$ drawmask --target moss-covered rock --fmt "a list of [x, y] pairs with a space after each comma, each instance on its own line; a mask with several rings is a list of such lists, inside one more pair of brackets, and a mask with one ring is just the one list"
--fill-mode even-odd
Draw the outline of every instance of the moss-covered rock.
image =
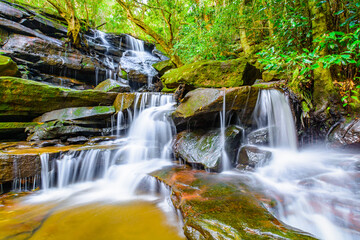
[[[174, 147], [174, 151], [177, 158], [180, 158], [190, 165], [192, 166], [199, 167], [213, 171], [219, 171], [222, 167], [222, 156], [221, 135], [220, 130], [205, 131], [201, 130], [194, 131], [183, 131], [176, 136]], [[239, 127], [231, 126], [226, 129], [225, 134], [225, 150], [230, 161], [234, 162], [238, 148], [239, 148], [243, 131]]]
[[114, 105], [116, 112], [127, 110], [129, 108], [133, 106], [135, 98], [135, 94], [133, 93], [122, 93], [118, 94], [115, 100], [113, 105]]
[[158, 72], [159, 76], [163, 76], [165, 73], [166, 72], [172, 69], [176, 68], [176, 67], [171, 60], [167, 60], [165, 61], [159, 62], [152, 65]]
[[48, 112], [39, 117], [35, 119], [34, 118], [34, 122], [46, 122], [56, 120], [69, 120], [92, 119], [106, 118], [115, 113], [115, 108], [112, 106], [98, 106], [96, 107], [90, 107], [68, 108], [62, 109], [49, 112]]
[[19, 76], [20, 74], [18, 70], [18, 68], [16, 64], [11, 58], [1, 55], [0, 56], [0, 76]]
[[227, 112], [234, 111], [238, 113], [243, 123], [250, 119], [252, 112], [255, 107], [258, 95], [259, 89], [258, 87], [243, 86], [243, 87], [225, 89], [208, 89], [200, 88], [189, 92], [185, 97], [182, 102], [177, 108], [173, 114], [174, 121], [177, 125], [188, 124], [190, 121], [196, 125], [212, 123], [218, 113], [223, 110], [223, 106], [224, 94], [225, 96], [225, 106]]
[[40, 83], [34, 81], [10, 77], [0, 77], [0, 119], [13, 118], [21, 120], [28, 119], [32, 119], [46, 113], [54, 110], [73, 107], [107, 106], [112, 105], [118, 93], [108, 93], [91, 90], [82, 91], [63, 88]]
[[201, 61], [185, 65], [179, 68], [170, 70], [163, 75], [162, 80], [164, 86], [169, 89], [177, 88], [179, 84], [184, 84], [189, 88], [208, 88], [231, 87], [236, 87], [246, 85], [252, 85], [256, 79], [261, 77], [260, 71], [255, 67], [249, 63], [248, 59], [243, 57], [243, 58], [225, 61], [217, 61], [213, 60]]
[[130, 86], [111, 79], [108, 79], [102, 82], [93, 89], [96, 90], [107, 92], [129, 92], [130, 90]]
[[256, 193], [246, 184], [246, 178], [240, 175], [236, 176], [221, 175], [208, 173], [204, 171], [194, 170], [182, 167], [169, 167], [150, 174], [171, 187], [172, 191], [171, 199], [175, 207], [181, 210], [183, 218], [185, 235], [189, 240], [208, 239], [298, 239], [300, 240], [315, 239], [309, 235], [293, 229], [277, 220], [273, 215], [264, 208], [262, 203], [255, 197]]

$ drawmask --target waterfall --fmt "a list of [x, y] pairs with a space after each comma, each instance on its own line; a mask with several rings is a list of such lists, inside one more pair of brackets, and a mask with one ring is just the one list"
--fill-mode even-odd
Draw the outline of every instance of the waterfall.
[[[156, 93], [136, 94], [136, 103], [128, 135], [108, 143], [109, 149], [105, 148], [68, 152], [55, 159], [50, 159], [48, 154], [41, 154], [42, 172], [41, 171], [43, 192], [31, 198], [34, 202], [63, 200], [68, 197], [76, 195], [76, 199], [72, 200], [74, 204], [86, 203], [96, 201], [125, 201], [140, 197], [137, 193], [140, 186], [147, 189], [147, 193], [141, 196], [147, 199], [153, 199], [154, 195], [150, 194], [154, 190], [154, 179], [148, 176], [147, 174], [160, 168], [172, 164], [170, 159], [172, 151], [169, 151], [175, 131], [175, 127], [169, 115], [173, 111], [174, 101], [172, 95]], [[131, 111], [127, 115], [131, 116]]]
[[220, 113], [220, 128], [221, 134], [220, 138], [221, 148], [221, 152], [222, 170], [225, 171], [229, 170], [232, 168], [228, 155], [227, 155], [225, 146], [226, 142], [225, 129], [226, 131], [226, 90], [224, 90], [223, 93], [223, 103], [222, 110]]
[[258, 167], [254, 173], [249, 173], [253, 178], [253, 183], [256, 187], [261, 186], [267, 196], [276, 201], [276, 207], [268, 207], [280, 220], [292, 226], [313, 234], [317, 237], [325, 240], [350, 239], [360, 239], [360, 219], [359, 176], [357, 164], [360, 160], [360, 156], [343, 153], [338, 153], [314, 147], [297, 152], [296, 133], [292, 114], [287, 100], [281, 92], [274, 90], [262, 90], [259, 96], [254, 115], [255, 122], [258, 128], [268, 128], [270, 147], [259, 147], [271, 152], [272, 158], [269, 164]]
[[285, 148], [295, 150], [297, 149], [297, 138], [296, 133], [295, 126], [292, 113], [289, 105], [288, 100], [282, 93], [277, 90], [261, 90], [254, 111], [254, 118], [258, 128], [267, 128], [269, 132], [269, 141], [271, 147], [281, 148]]

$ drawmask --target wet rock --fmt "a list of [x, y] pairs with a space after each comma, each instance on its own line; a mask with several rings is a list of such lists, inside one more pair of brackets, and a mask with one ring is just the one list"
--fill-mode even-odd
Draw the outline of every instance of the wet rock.
[[242, 123], [245, 124], [251, 120], [251, 115], [256, 105], [259, 89], [248, 86], [243, 87], [223, 89], [205, 89], [201, 88], [188, 92], [173, 114], [173, 118], [176, 125], [183, 125], [188, 126], [190, 122], [196, 126], [212, 125], [219, 112], [223, 110], [224, 92], [225, 94], [226, 111], [228, 112], [232, 111], [237, 113], [241, 119]]
[[[222, 158], [221, 135], [220, 130], [204, 131], [202, 130], [192, 131], [193, 132], [183, 131], [177, 135], [174, 145], [174, 152], [177, 158], [184, 160], [187, 163], [195, 167], [199, 167], [214, 171], [219, 171], [222, 167]], [[226, 129], [225, 134], [225, 147], [229, 160], [234, 163], [237, 151], [239, 147], [242, 134], [242, 129], [235, 126], [231, 126]]]
[[360, 147], [360, 119], [355, 119], [347, 123], [342, 123], [337, 126], [329, 135], [328, 140], [328, 145], [332, 148], [342, 148], [351, 149], [359, 151]]
[[163, 75], [162, 80], [164, 86], [169, 89], [176, 88], [180, 84], [184, 84], [189, 88], [201, 88], [203, 87], [208, 88], [231, 87], [237, 87], [245, 85], [252, 85], [257, 78], [260, 78], [260, 71], [250, 63], [247, 58], [233, 59], [235, 60], [220, 61], [212, 60], [200, 61], [190, 64], [185, 65], [179, 68], [170, 70]]
[[20, 74], [17, 67], [16, 63], [13, 62], [11, 58], [4, 56], [0, 55], [0, 76], [19, 76]]
[[127, 75], [128, 79], [133, 82], [143, 84], [147, 84], [148, 82], [148, 76], [138, 71], [134, 70], [130, 70]]
[[26, 35], [29, 36], [36, 37], [45, 41], [49, 43], [55, 44], [60, 46], [64, 44], [65, 43], [57, 39], [49, 37], [43, 34], [24, 26], [19, 23], [8, 20], [0, 17], [0, 26], [5, 29], [11, 32], [13, 32]]
[[21, 155], [15, 154], [6, 154], [0, 153], [0, 183], [8, 182], [18, 178], [32, 177], [40, 174], [41, 170], [41, 165], [40, 156], [37, 154], [26, 154]]
[[204, 171], [194, 170], [182, 167], [169, 167], [150, 174], [171, 187], [172, 193], [171, 199], [175, 207], [181, 211], [184, 223], [184, 231], [187, 238], [191, 240], [206, 239], [299, 239], [303, 240], [308, 239], [315, 239], [305, 233], [302, 233], [293, 229], [277, 220], [273, 215], [264, 208], [262, 203], [254, 196], [256, 194], [254, 190], [246, 184], [246, 178], [240, 175], [236, 176], [232, 175], [230, 176], [208, 173]]
[[107, 106], [112, 105], [117, 95], [116, 93], [106, 93], [98, 91], [89, 90], [81, 91], [68, 89], [44, 84], [29, 80], [7, 77], [0, 77], [0, 92], [2, 93], [0, 96], [0, 119], [6, 119], [10, 118], [17, 120], [23, 121], [26, 119], [32, 119], [46, 113], [54, 110], [72, 107], [84, 107], [99, 106], [103, 105]]
[[0, 47], [5, 44], [8, 40], [9, 39], [9, 35], [8, 31], [7, 31], [4, 29], [0, 27]]
[[95, 136], [107, 134], [111, 133], [111, 129], [105, 128], [106, 129], [95, 128], [83, 127], [75, 125], [71, 122], [63, 121], [55, 121], [51, 122], [48, 122], [38, 126], [34, 127], [30, 127], [26, 129], [29, 135], [26, 141], [33, 141], [53, 139], [73, 137], [80, 135], [87, 136]]
[[21, 62], [26, 59], [28, 67], [44, 74], [63, 76], [74, 78], [87, 83], [95, 85], [97, 80], [100, 81], [104, 79], [105, 71], [97, 60], [89, 56], [83, 54], [79, 51], [75, 49], [66, 49], [63, 44], [53, 43], [37, 37], [32, 37], [16, 34], [12, 34], [10, 38], [2, 48], [10, 53], [9, 55], [15, 59], [22, 59], [18, 61]]
[[114, 105], [116, 112], [123, 111], [133, 106], [135, 98], [135, 94], [133, 93], [121, 93], [119, 94], [118, 94], [115, 100], [113, 105]]
[[252, 146], [247, 146], [244, 146], [240, 149], [239, 154], [237, 160], [237, 168], [240, 169], [252, 169], [266, 164], [271, 160], [272, 154], [270, 151], [263, 150], [259, 148]]
[[67, 141], [69, 144], [81, 144], [86, 143], [89, 139], [83, 136], [76, 136], [78, 137], [68, 138]]
[[[54, 75], [44, 74], [39, 73], [39, 81], [45, 83], [49, 83], [49, 84], [58, 86], [70, 88], [78, 90], [86, 90], [95, 88], [93, 86], [80, 81], [73, 78], [63, 77]], [[26, 79], [36, 80], [36, 78], [30, 76], [29, 78]], [[25, 71], [27, 72], [31, 71], [26, 69]]]
[[102, 82], [93, 89], [96, 90], [107, 92], [130, 92], [130, 86], [127, 84], [121, 83], [121, 82], [110, 79], [108, 79]]
[[166, 72], [172, 69], [176, 68], [176, 67], [172, 62], [171, 60], [167, 60], [165, 61], [159, 62], [152, 65], [156, 70], [157, 72], [158, 70], [158, 74], [160, 77], [164, 75], [165, 73]]
[[269, 129], [267, 128], [263, 128], [250, 132], [247, 137], [248, 141], [249, 144], [254, 145], [265, 145], [265, 146], [269, 144]]
[[99, 119], [106, 118], [115, 113], [115, 108], [112, 106], [99, 106], [95, 107], [87, 107], [69, 108], [57, 110], [49, 112], [48, 112], [37, 118], [32, 121], [36, 122], [47, 122], [55, 120], [74, 120], [95, 119]]
[[3, 17], [8, 18], [12, 20], [17, 21], [25, 17], [27, 17], [30, 15], [10, 5], [3, 2], [0, 2], [0, 16]]

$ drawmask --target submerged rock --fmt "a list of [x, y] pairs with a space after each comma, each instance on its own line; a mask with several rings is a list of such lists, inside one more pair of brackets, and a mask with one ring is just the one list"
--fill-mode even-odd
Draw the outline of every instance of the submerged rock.
[[257, 194], [246, 184], [246, 178], [240, 175], [236, 176], [232, 175], [219, 175], [197, 170], [192, 170], [182, 167], [169, 167], [150, 174], [171, 187], [172, 191], [171, 199], [175, 207], [181, 211], [184, 223], [184, 231], [187, 238], [191, 240], [206, 239], [297, 239], [301, 240], [310, 239], [314, 239], [309, 235], [293, 229], [277, 220], [273, 215], [264, 208], [262, 203], [253, 195]]
[[113, 79], [108, 79], [102, 82], [93, 89], [96, 90], [107, 92], [130, 92], [130, 87], [128, 84], [124, 84], [118, 81], [112, 80]]
[[360, 119], [356, 119], [346, 123], [342, 123], [337, 126], [330, 134], [328, 138], [328, 145], [334, 148], [344, 148], [358, 150], [360, 149]]
[[177, 88], [179, 84], [184, 84], [189, 88], [201, 88], [203, 87], [208, 88], [231, 87], [237, 87], [245, 85], [252, 85], [256, 79], [261, 77], [260, 71], [256, 67], [249, 63], [249, 59], [245, 58], [233, 59], [235, 60], [220, 61], [212, 60], [200, 61], [190, 64], [185, 65], [179, 68], [170, 70], [163, 75], [162, 80], [164, 86], [169, 89]]
[[237, 158], [237, 168], [240, 169], [252, 169], [266, 164], [271, 160], [272, 154], [270, 151], [263, 150], [254, 146], [251, 146], [247, 145], [245, 146], [244, 146], [240, 149], [239, 154]]
[[91, 90], [80, 91], [63, 88], [40, 83], [34, 81], [17, 78], [7, 77], [0, 77], [0, 92], [2, 93], [0, 96], [0, 119], [4, 119], [11, 118], [17, 120], [23, 121], [26, 119], [32, 119], [47, 112], [60, 109], [72, 107], [84, 107], [99, 106], [103, 105], [107, 106], [112, 105], [118, 93], [108, 93]]
[[48, 112], [37, 118], [32, 121], [36, 122], [45, 122], [57, 120], [70, 120], [93, 119], [99, 119], [106, 118], [115, 113], [115, 108], [112, 106], [99, 106], [95, 107], [88, 107], [68, 108], [62, 109], [49, 112]]
[[13, 62], [11, 58], [4, 56], [0, 55], [0, 76], [19, 76], [20, 72], [19, 74], [18, 68], [15, 62]]
[[[183, 131], [177, 135], [174, 146], [174, 151], [176, 156], [192, 166], [199, 166], [199, 167], [214, 171], [219, 171], [222, 167], [222, 156], [221, 135], [220, 130], [205, 131], [201, 130], [191, 131], [193, 132]], [[236, 156], [237, 150], [239, 147], [241, 138], [243, 133], [241, 128], [235, 126], [231, 126], [226, 129], [225, 134], [225, 149], [230, 161], [234, 162]]]
[[256, 87], [246, 86], [242, 87], [223, 89], [207, 89], [201, 88], [188, 92], [173, 114], [174, 121], [176, 125], [188, 125], [191, 120], [192, 125], [198, 126], [211, 125], [219, 113], [223, 109], [224, 93], [225, 95], [225, 104], [227, 114], [232, 111], [237, 113], [241, 121], [245, 124], [251, 119], [251, 115], [256, 105], [259, 89]]

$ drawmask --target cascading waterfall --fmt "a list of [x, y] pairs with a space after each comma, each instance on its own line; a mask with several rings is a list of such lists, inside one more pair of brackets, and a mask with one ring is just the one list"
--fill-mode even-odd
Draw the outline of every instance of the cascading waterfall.
[[150, 87], [152, 84], [153, 78], [158, 72], [151, 66], [160, 60], [154, 56], [150, 53], [145, 50], [145, 42], [126, 34], [126, 38], [125, 40], [129, 48], [123, 55], [120, 61], [120, 66], [128, 72], [131, 70], [135, 70], [137, 72], [144, 74], [148, 76], [147, 86]]
[[356, 164], [360, 161], [360, 156], [342, 153], [337, 153], [321, 149], [309, 149], [298, 152], [294, 123], [287, 100], [278, 90], [263, 90], [260, 94], [254, 116], [259, 128], [265, 127], [269, 129], [269, 135], [271, 148], [263, 148], [272, 152], [272, 159], [270, 163], [259, 168], [252, 174], [255, 186], [262, 185], [266, 194], [277, 202], [276, 206], [273, 210], [274, 214], [285, 223], [313, 234], [321, 239], [331, 240], [340, 239], [360, 239], [360, 221], [359, 174]]

